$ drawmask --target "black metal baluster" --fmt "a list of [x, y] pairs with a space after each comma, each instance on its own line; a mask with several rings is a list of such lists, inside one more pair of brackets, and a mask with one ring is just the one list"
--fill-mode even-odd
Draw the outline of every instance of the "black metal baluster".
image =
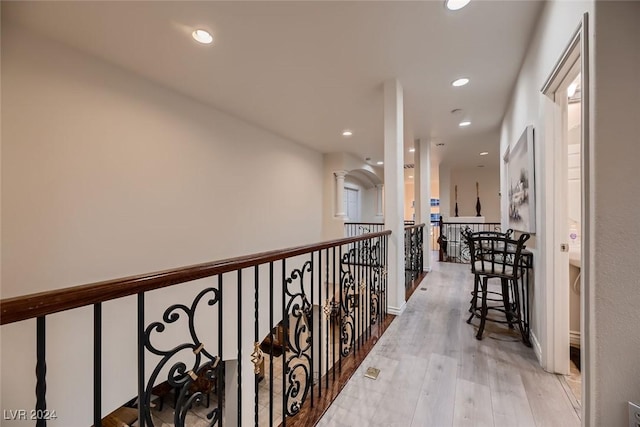
[[[337, 347], [336, 338], [339, 332], [341, 319], [340, 313], [341, 307], [338, 307], [338, 310], [336, 318], [336, 323], [337, 324], [333, 326], [332, 331], [333, 336], [332, 341], [332, 361], [333, 379], [335, 382], [336, 376], [336, 370], [334, 369], [336, 364], [336, 355], [335, 355]], [[331, 314], [333, 314], [334, 301], [336, 293], [336, 252], [335, 245], [332, 249], [333, 255], [332, 261], [333, 279], [333, 293], [330, 301], [331, 305]], [[337, 326], [338, 331], [336, 331], [336, 326]]]
[[286, 405], [287, 401], [286, 396], [287, 392], [286, 381], [287, 374], [286, 363], [287, 357], [286, 353], [289, 331], [289, 327], [288, 316], [286, 312], [286, 287], [287, 289], [286, 280], [287, 275], [286, 272], [286, 261], [284, 258], [282, 261], [282, 314], [283, 336], [282, 371], [282, 427], [286, 427], [286, 412], [287, 414]]
[[369, 339], [370, 335], [370, 293], [369, 289], [370, 279], [370, 275], [369, 275], [371, 266], [373, 249], [372, 243], [372, 239], [370, 237], [367, 242], [369, 249], [366, 262], [364, 268], [364, 290], [361, 292], [364, 292], [363, 299], [364, 309], [363, 307], [364, 314], [364, 318], [365, 342]]
[[102, 367], [101, 360], [101, 330], [102, 316], [101, 303], [95, 303], [94, 308], [94, 382], [93, 386], [94, 390], [94, 400], [93, 404], [94, 426], [96, 427], [101, 427], [101, 371]]
[[[45, 413], [46, 409], [46, 327], [45, 316], [37, 317], [36, 328], [36, 354], [37, 358], [36, 367], [36, 405], [35, 407], [36, 415]], [[36, 427], [46, 427], [46, 417], [37, 416]]]
[[273, 427], [273, 403], [274, 389], [273, 360], [274, 342], [273, 335], [274, 321], [273, 319], [274, 315], [273, 311], [274, 297], [274, 275], [273, 262], [269, 262], [269, 293], [270, 297], [269, 308], [269, 337], [271, 349], [269, 359], [270, 363], [269, 376], [269, 388], [270, 392], [269, 407], [269, 423], [270, 427]]
[[[362, 261], [362, 241], [358, 241], [356, 245], [357, 252], [354, 265], [355, 281], [353, 292], [354, 317], [355, 329], [358, 338], [354, 342], [354, 354], [360, 350], [361, 342], [362, 326], [360, 320], [361, 309], [360, 304], [360, 292], [361, 268], [360, 264]], [[357, 296], [357, 302], [355, 301]]]
[[342, 249], [342, 245], [340, 245], [339, 248], [340, 275], [339, 282], [339, 323], [338, 334], [340, 334], [338, 355], [339, 359], [339, 369], [341, 373], [342, 366], [343, 344], [342, 335], [342, 327], [343, 317], [341, 312], [343, 308], [343, 291], [342, 268], [342, 255], [343, 257]]
[[384, 318], [386, 318], [388, 311], [388, 278], [389, 274], [388, 269], [388, 240], [389, 236], [387, 234], [385, 237], [385, 261], [384, 272], [385, 270], [384, 279]]
[[325, 271], [325, 290], [327, 302], [327, 307], [328, 313], [325, 314], [325, 327], [326, 331], [325, 342], [325, 370], [326, 388], [329, 389], [329, 351], [330, 347], [329, 343], [330, 329], [330, 323], [331, 309], [330, 305], [329, 290], [329, 258], [330, 260], [328, 247], [325, 251], [325, 262], [326, 266]]
[[237, 341], [238, 339], [237, 347], [238, 351], [237, 372], [237, 379], [238, 383], [237, 396], [238, 425], [242, 426], [242, 271], [241, 269], [237, 271], [237, 322], [238, 322], [237, 329]]
[[[259, 343], [259, 266], [256, 265], [254, 271], [254, 343]], [[256, 427], [259, 422], [258, 407], [259, 409], [259, 378], [261, 372], [255, 373], [258, 368], [254, 368], [254, 385], [255, 389], [254, 398], [254, 420]], [[263, 363], [263, 361], [258, 360], [257, 363]]]
[[140, 427], [144, 427], [145, 425], [146, 417], [144, 408], [145, 370], [145, 335], [144, 312], [144, 292], [139, 292], [137, 300], [137, 315], [138, 336], [137, 340], [138, 348], [138, 418]]
[[[311, 406], [313, 409], [314, 403], [314, 343], [314, 317], [313, 313], [314, 295], [314, 254], [312, 251], [310, 254], [310, 263], [311, 261], [310, 270], [310, 311], [308, 316], [309, 328], [309, 332], [311, 340], [310, 345], [310, 362], [311, 384], [310, 392], [311, 396]], [[302, 282], [301, 286], [304, 286], [304, 283]]]
[[318, 397], [321, 398], [322, 396], [322, 385], [321, 381], [322, 361], [322, 293], [322, 250], [318, 250], [318, 290], [319, 294], [317, 299], [318, 303], [318, 335], [317, 339], [318, 345], [317, 357], [318, 363]]
[[[222, 361], [223, 351], [223, 278], [222, 274], [218, 274], [218, 293], [219, 297], [218, 306], [218, 360]], [[223, 378], [225, 368], [223, 363], [219, 363], [217, 370], [217, 385], [216, 387], [218, 399], [218, 426], [222, 427], [223, 421], [223, 396], [225, 393]]]

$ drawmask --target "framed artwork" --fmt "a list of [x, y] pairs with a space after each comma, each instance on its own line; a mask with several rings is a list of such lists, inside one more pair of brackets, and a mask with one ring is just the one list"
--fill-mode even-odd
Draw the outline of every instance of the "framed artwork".
[[523, 133], [514, 146], [507, 150], [504, 156], [507, 184], [508, 227], [521, 232], [536, 233], [535, 208], [535, 182], [534, 159], [534, 133], [533, 126], [527, 126]]

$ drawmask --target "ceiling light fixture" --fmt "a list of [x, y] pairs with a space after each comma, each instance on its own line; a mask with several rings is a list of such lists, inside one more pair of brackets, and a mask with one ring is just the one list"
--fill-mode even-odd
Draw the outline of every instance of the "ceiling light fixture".
[[409, 175], [408, 178], [412, 179], [415, 177], [413, 175]]
[[409, 151], [410, 152], [412, 153], [415, 152], [415, 148], [410, 148]]
[[460, 87], [465, 85], [469, 83], [469, 79], [467, 78], [459, 78], [451, 83], [452, 86], [456, 87]]
[[483, 156], [490, 154], [489, 153], [485, 151], [486, 152], [481, 152], [480, 155]]
[[378, 160], [377, 165], [382, 165], [385, 163], [383, 161], [379, 161]]
[[463, 121], [459, 123], [459, 127], [465, 127], [470, 125], [471, 123], [471, 121]]
[[197, 29], [192, 32], [192, 37], [198, 42], [202, 44], [211, 44], [213, 41], [213, 36], [208, 31], [201, 29]]
[[345, 130], [342, 132], [342, 136], [349, 137], [353, 135], [353, 132], [349, 130]]
[[470, 0], [446, 0], [445, 3], [446, 7], [450, 10], [454, 11], [459, 10], [466, 6], [470, 3]]

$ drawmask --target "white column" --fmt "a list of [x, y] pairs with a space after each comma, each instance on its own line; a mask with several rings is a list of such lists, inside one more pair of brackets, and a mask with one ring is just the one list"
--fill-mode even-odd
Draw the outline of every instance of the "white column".
[[415, 170], [416, 202], [416, 223], [424, 223], [425, 225], [423, 236], [423, 271], [431, 271], [431, 226], [430, 219], [431, 207], [430, 203], [431, 195], [431, 182], [430, 151], [431, 147], [430, 143], [426, 141], [416, 140], [414, 156], [416, 172]]
[[389, 312], [393, 314], [400, 314], [404, 311], [405, 303], [404, 264], [404, 153], [403, 145], [404, 141], [403, 128], [403, 90], [397, 79], [391, 79], [384, 82], [384, 161], [385, 195], [384, 199], [385, 229], [392, 231], [389, 241], [388, 290]]
[[383, 221], [384, 219], [383, 208], [383, 184], [377, 184], [375, 185], [376, 191], [376, 212], [375, 219], [379, 221]]
[[334, 174], [336, 181], [336, 188], [335, 195], [336, 193], [335, 207], [336, 205], [335, 217], [345, 219], [347, 216], [345, 211], [344, 200], [344, 189], [345, 177], [348, 172], [346, 171], [335, 171]]

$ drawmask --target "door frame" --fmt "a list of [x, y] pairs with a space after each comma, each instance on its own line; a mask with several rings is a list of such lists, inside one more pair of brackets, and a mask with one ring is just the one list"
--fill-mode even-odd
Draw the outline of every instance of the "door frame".
[[[588, 14], [584, 13], [580, 23], [540, 91], [545, 95], [544, 106], [546, 148], [542, 158], [545, 168], [547, 190], [552, 186], [554, 180], [562, 176], [561, 163], [556, 155], [564, 144], [562, 140], [566, 119], [555, 99], [555, 94], [566, 80], [578, 60], [580, 65], [582, 98], [581, 125], [581, 193], [582, 199], [581, 218], [581, 331], [582, 420], [585, 425], [589, 425], [592, 397], [591, 362], [591, 345], [594, 333], [592, 311], [594, 290], [591, 278], [592, 253], [593, 199], [590, 192], [593, 172], [592, 163], [592, 146], [590, 138], [590, 96], [589, 39]], [[554, 286], [558, 277], [562, 277], [560, 262], [563, 258], [559, 242], [567, 237], [558, 235], [558, 203], [545, 203], [542, 210], [542, 221], [547, 223], [543, 235], [544, 270], [543, 274], [544, 292], [546, 296], [546, 308], [543, 320], [542, 368], [551, 372], [564, 373], [568, 367], [569, 337], [568, 308], [569, 304], [569, 283], [559, 286]], [[555, 202], [560, 195], [553, 192]]]

